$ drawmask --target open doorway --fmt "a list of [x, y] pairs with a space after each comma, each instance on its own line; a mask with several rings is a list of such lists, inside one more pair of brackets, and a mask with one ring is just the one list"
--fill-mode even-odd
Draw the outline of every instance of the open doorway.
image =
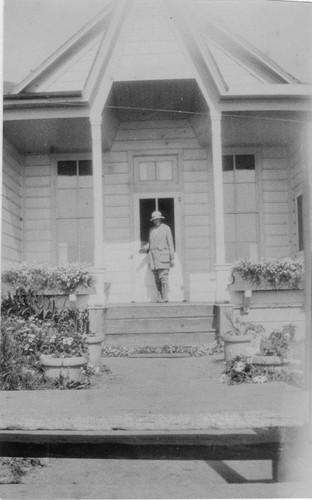
[[173, 237], [174, 245], [175, 247], [175, 228], [174, 205], [174, 198], [145, 198], [139, 200], [140, 208], [139, 206], [140, 214], [140, 232], [141, 246], [145, 245], [148, 241], [150, 228], [154, 225], [150, 220], [152, 212], [156, 210], [160, 211], [165, 218], [164, 220], [166, 224], [170, 227]]
[[149, 238], [149, 231], [152, 226], [151, 215], [153, 211], [159, 210], [165, 218], [164, 223], [168, 225], [171, 229], [173, 236], [175, 251], [175, 267], [170, 270], [169, 277], [169, 301], [180, 301], [184, 300], [184, 293], [181, 256], [180, 221], [180, 198], [178, 193], [162, 195], [156, 195], [148, 194], [135, 194], [134, 220], [135, 232], [134, 267], [134, 302], [153, 302], [157, 294], [152, 273], [149, 268], [146, 255], [139, 254], [139, 249], [147, 243]]

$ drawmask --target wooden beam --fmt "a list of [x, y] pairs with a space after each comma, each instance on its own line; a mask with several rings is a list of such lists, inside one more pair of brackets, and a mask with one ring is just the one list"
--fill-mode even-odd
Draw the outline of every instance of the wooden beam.
[[288, 479], [289, 466], [293, 466], [293, 457], [298, 455], [297, 451], [289, 454], [289, 447], [295, 444], [302, 435], [302, 428], [270, 428], [256, 429], [218, 430], [173, 432], [125, 431], [118, 430], [102, 432], [48, 431], [0, 431], [0, 450], [1, 456], [9, 456], [69, 458], [162, 460], [272, 460], [272, 473], [274, 481], [284, 481]]

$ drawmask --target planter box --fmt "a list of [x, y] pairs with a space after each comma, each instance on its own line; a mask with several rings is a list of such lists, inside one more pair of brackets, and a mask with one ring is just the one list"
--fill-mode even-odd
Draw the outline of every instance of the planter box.
[[57, 379], [61, 375], [75, 381], [81, 381], [82, 377], [82, 369], [88, 362], [87, 358], [83, 357], [56, 358], [51, 356], [45, 355], [40, 355], [40, 361], [47, 377]]
[[[94, 288], [86, 287], [78, 287], [75, 292], [72, 292], [72, 294], [77, 295], [88, 295], [96, 293]], [[53, 289], [46, 289], [42, 291], [42, 295], [51, 296], [67, 296], [70, 294], [63, 291], [61, 291]]]
[[291, 286], [286, 284], [276, 285], [272, 285], [264, 282], [259, 284], [253, 283], [251, 281], [243, 279], [241, 275], [237, 271], [232, 274], [233, 279], [232, 283], [228, 285], [229, 289], [233, 291], [243, 291], [247, 290], [258, 291], [263, 291], [286, 290], [302, 290], [304, 287], [303, 281], [300, 282], [297, 287]]
[[252, 335], [232, 335], [228, 334], [223, 336], [224, 344], [224, 357], [225, 361], [229, 361], [233, 360], [237, 356], [241, 355], [243, 356], [247, 356], [251, 354], [252, 344], [251, 346]]

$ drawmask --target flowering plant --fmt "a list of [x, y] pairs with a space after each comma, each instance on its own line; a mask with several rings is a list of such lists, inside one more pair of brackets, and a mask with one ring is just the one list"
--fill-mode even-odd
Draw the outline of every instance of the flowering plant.
[[281, 367], [258, 366], [252, 363], [249, 358], [242, 356], [237, 356], [232, 360], [228, 362], [221, 376], [221, 382], [231, 385], [246, 383], [254, 383], [261, 384], [276, 381], [281, 381], [297, 387], [303, 387], [304, 381], [302, 373], [294, 370]]
[[48, 282], [48, 287], [52, 289], [54, 288], [58, 290], [62, 291], [66, 293], [72, 293], [80, 287], [93, 287], [95, 279], [93, 274], [88, 267], [81, 264], [71, 264], [66, 266], [59, 266], [55, 268], [50, 270]]
[[23, 355], [28, 359], [29, 363], [35, 363], [40, 354], [52, 355], [54, 357], [61, 357], [84, 356], [87, 351], [87, 347], [85, 331], [85, 321], [81, 314], [78, 320], [67, 318], [59, 318], [58, 322], [52, 321], [44, 321], [31, 317], [27, 319], [15, 316], [10, 316], [2, 319], [2, 326], [7, 334], [11, 335], [20, 348]]
[[268, 285], [274, 288], [278, 288], [285, 285], [291, 288], [297, 288], [299, 287], [304, 275], [304, 264], [303, 259], [277, 258], [267, 258], [257, 262], [253, 262], [248, 259], [242, 259], [233, 264], [232, 269], [232, 273], [236, 272], [245, 280], [257, 285], [263, 284]]
[[90, 268], [86, 265], [78, 263], [60, 266], [54, 268], [50, 268], [42, 265], [23, 263], [2, 272], [2, 282], [10, 285], [17, 289], [22, 289], [27, 292], [40, 293], [46, 288], [66, 293], [73, 293], [80, 287], [92, 287], [95, 281], [95, 277]]
[[51, 330], [48, 335], [46, 335], [41, 345], [41, 349], [40, 350], [41, 354], [49, 355], [56, 358], [65, 358], [79, 356], [84, 356], [87, 352], [86, 340], [84, 336], [77, 332], [61, 333], [56, 331]]

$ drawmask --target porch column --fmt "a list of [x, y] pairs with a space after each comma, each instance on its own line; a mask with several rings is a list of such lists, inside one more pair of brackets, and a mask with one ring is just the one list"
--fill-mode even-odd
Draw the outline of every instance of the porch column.
[[216, 257], [215, 269], [216, 271], [216, 302], [222, 303], [229, 302], [229, 294], [227, 288], [229, 280], [229, 273], [230, 265], [225, 263], [225, 243], [224, 220], [223, 188], [222, 167], [222, 153], [221, 130], [221, 114], [211, 114], [212, 151], [214, 194], [215, 229]]
[[103, 181], [102, 172], [102, 133], [101, 128], [102, 122], [99, 118], [98, 120], [91, 120], [92, 148], [93, 180], [94, 217], [94, 241], [95, 245], [94, 250], [94, 260], [96, 276], [96, 295], [93, 299], [95, 306], [105, 306], [104, 281], [104, 253], [103, 249], [104, 239], [103, 203], [103, 189], [102, 185]]

